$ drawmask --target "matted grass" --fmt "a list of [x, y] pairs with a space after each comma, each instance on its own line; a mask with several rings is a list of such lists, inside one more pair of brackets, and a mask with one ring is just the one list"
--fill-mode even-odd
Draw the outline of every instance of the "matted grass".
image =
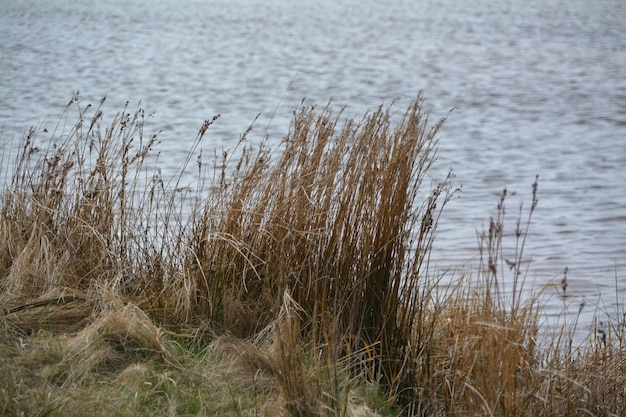
[[[77, 93], [68, 105], [57, 131], [51, 133], [44, 150], [34, 129], [26, 134], [0, 204], [0, 299], [3, 307], [0, 334], [0, 408], [2, 415], [273, 415], [277, 416], [474, 415], [624, 415], [626, 411], [626, 322], [623, 311], [609, 323], [593, 329], [581, 345], [572, 344], [568, 324], [541, 335], [542, 305], [524, 290], [524, 247], [537, 201], [538, 182], [533, 183], [528, 218], [516, 221], [514, 256], [503, 257], [505, 191], [488, 230], [479, 236], [480, 267], [452, 279], [453, 285], [444, 286], [426, 268], [440, 216], [454, 191], [450, 176], [434, 183], [427, 175], [437, 155], [437, 132], [444, 121], [429, 122], [420, 94], [400, 119], [392, 124], [392, 106], [376, 108], [359, 120], [346, 119], [330, 107], [303, 107], [295, 112], [289, 132], [275, 150], [265, 140], [253, 147], [243, 134], [233, 157], [227, 151], [207, 162], [197, 150], [215, 118], [204, 123], [184, 165], [173, 179], [162, 179], [153, 157], [158, 149], [158, 135], [144, 136], [144, 112], [126, 108], [107, 123], [104, 117], [105, 100], [96, 108], [82, 106]], [[194, 163], [198, 173], [193, 190], [184, 183]], [[514, 283], [506, 293], [502, 288], [504, 281]]]

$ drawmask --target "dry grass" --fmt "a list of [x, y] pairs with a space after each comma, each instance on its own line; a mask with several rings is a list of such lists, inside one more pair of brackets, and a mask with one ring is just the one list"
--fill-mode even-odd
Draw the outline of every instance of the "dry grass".
[[[345, 120], [341, 112], [304, 106], [295, 113], [291, 128], [278, 149], [270, 149], [266, 140], [251, 148], [245, 132], [237, 146], [237, 158], [225, 152], [209, 163], [196, 151], [215, 118], [204, 123], [178, 176], [166, 182], [154, 164], [158, 135], [144, 137], [144, 110], [129, 111], [128, 106], [108, 123], [104, 123], [104, 99], [97, 108], [83, 107], [76, 93], [44, 150], [39, 148], [38, 132], [31, 130], [23, 139], [9, 186], [2, 192], [0, 210], [0, 298], [3, 308], [0, 335], [0, 410], [3, 415], [289, 415], [301, 416], [452, 415], [624, 415], [626, 411], [626, 321], [623, 315], [595, 328], [583, 343], [575, 347], [568, 336], [573, 323], [566, 323], [547, 339], [540, 338], [542, 310], [537, 298], [525, 292], [524, 247], [537, 201], [537, 181], [532, 186], [532, 201], [525, 221], [517, 220], [512, 253], [504, 257], [505, 191], [488, 231], [479, 234], [481, 261], [478, 271], [468, 271], [444, 292], [426, 267], [441, 212], [453, 192], [449, 178], [434, 184], [426, 176], [437, 154], [437, 133], [444, 120], [430, 124], [420, 95], [397, 123], [392, 123], [391, 108], [380, 107], [358, 120]], [[196, 155], [198, 189], [192, 190], [183, 183]]]

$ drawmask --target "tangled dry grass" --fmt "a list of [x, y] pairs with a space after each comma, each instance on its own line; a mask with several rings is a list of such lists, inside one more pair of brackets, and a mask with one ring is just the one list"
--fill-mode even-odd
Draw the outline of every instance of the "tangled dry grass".
[[[158, 135], [144, 136], [144, 110], [125, 108], [107, 124], [104, 115], [104, 98], [97, 108], [82, 105], [77, 93], [65, 109], [64, 120], [73, 127], [52, 132], [43, 150], [34, 128], [24, 136], [10, 181], [3, 191], [0, 209], [0, 298], [3, 307], [0, 337], [0, 409], [3, 415], [288, 415], [301, 416], [456, 415], [624, 415], [626, 411], [626, 316], [617, 316], [599, 338], [595, 328], [579, 347], [568, 343], [565, 326], [546, 342], [538, 336], [541, 310], [536, 298], [522, 296], [524, 244], [536, 203], [537, 181], [525, 224], [518, 222], [511, 277], [502, 265], [505, 192], [489, 228], [480, 238], [481, 265], [477, 271], [467, 271], [444, 291], [427, 267], [440, 214], [454, 192], [450, 177], [432, 184], [426, 175], [437, 157], [437, 133], [444, 120], [430, 123], [420, 94], [398, 122], [392, 123], [391, 107], [382, 106], [358, 120], [348, 120], [329, 106], [320, 109], [302, 106], [294, 115], [290, 131], [276, 150], [264, 141], [253, 147], [242, 134], [236, 158], [226, 152], [207, 163], [196, 150], [215, 119], [205, 121], [179, 175], [167, 181], [154, 166]], [[196, 155], [197, 186], [194, 191], [183, 182]], [[499, 285], [506, 278], [514, 284], [506, 295]]]

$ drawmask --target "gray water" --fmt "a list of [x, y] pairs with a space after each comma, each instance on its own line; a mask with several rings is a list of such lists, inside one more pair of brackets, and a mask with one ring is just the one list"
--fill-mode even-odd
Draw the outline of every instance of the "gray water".
[[[161, 168], [173, 173], [183, 160], [203, 120], [221, 114], [202, 146], [207, 153], [216, 148], [231, 148], [258, 113], [262, 113], [251, 136], [258, 139], [268, 132], [277, 143], [287, 130], [291, 114], [305, 96], [308, 104], [325, 105], [331, 97], [336, 108], [346, 106], [346, 115], [355, 116], [397, 98], [399, 112], [423, 89], [433, 121], [455, 108], [440, 134], [439, 160], [431, 175], [432, 182], [443, 179], [450, 168], [455, 172], [455, 185], [462, 188], [444, 211], [433, 253], [432, 271], [477, 267], [476, 231], [488, 226], [489, 216], [495, 215], [498, 197], [503, 188], [519, 193], [509, 201], [507, 232], [513, 232], [520, 202], [530, 205], [532, 181], [539, 174], [539, 204], [533, 218], [526, 253], [531, 261], [527, 278], [537, 289], [559, 281], [567, 266], [571, 311], [584, 301], [583, 320], [588, 327], [593, 320], [615, 321], [616, 288], [623, 301], [626, 297], [626, 17], [624, 0], [589, 1], [523, 0], [432, 1], [374, 0], [282, 0], [267, 2], [251, 0], [112, 0], [90, 1], [50, 0], [0, 1], [0, 125], [5, 165], [20, 136], [31, 126], [51, 129], [74, 91], [80, 90], [85, 104], [107, 96], [106, 112], [111, 118], [127, 100], [155, 113], [147, 127], [161, 132]], [[551, 287], [546, 312], [559, 315], [564, 304]], [[505, 256], [510, 256], [514, 241], [508, 240]]]

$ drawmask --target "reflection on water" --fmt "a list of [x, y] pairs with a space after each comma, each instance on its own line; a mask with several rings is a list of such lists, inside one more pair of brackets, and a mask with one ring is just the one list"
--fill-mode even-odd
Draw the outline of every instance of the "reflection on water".
[[[526, 254], [533, 257], [528, 278], [538, 286], [549, 285], [568, 266], [571, 294], [592, 306], [602, 293], [609, 310], [613, 304], [616, 281], [623, 298], [626, 293], [626, 147], [625, 6], [621, 0], [560, 2], [555, 0], [517, 1], [484, 0], [469, 7], [461, 1], [295, 1], [215, 0], [106, 1], [77, 3], [67, 0], [8, 2], [0, 1], [0, 75], [2, 140], [5, 154], [29, 126], [51, 127], [73, 91], [80, 90], [87, 101], [108, 95], [110, 113], [122, 108], [124, 101], [141, 102], [155, 116], [150, 125], [162, 133], [162, 169], [173, 172], [182, 162], [203, 120], [221, 114], [202, 147], [207, 151], [233, 145], [258, 112], [262, 113], [251, 138], [255, 140], [268, 133], [278, 142], [287, 129], [292, 111], [305, 96], [308, 103], [323, 105], [332, 97], [336, 107], [347, 106], [346, 115], [352, 116], [399, 97], [399, 111], [423, 88], [434, 118], [455, 109], [440, 134], [441, 144], [438, 165], [432, 173], [433, 180], [442, 179], [451, 167], [463, 191], [448, 205], [441, 222], [432, 263], [440, 268], [477, 262], [476, 234], [494, 213], [498, 196], [504, 186], [519, 193], [508, 202], [509, 234], [514, 230], [519, 205], [531, 199], [530, 183], [540, 174], [539, 206], [533, 218]], [[557, 311], [563, 306], [558, 299], [547, 307]]]

